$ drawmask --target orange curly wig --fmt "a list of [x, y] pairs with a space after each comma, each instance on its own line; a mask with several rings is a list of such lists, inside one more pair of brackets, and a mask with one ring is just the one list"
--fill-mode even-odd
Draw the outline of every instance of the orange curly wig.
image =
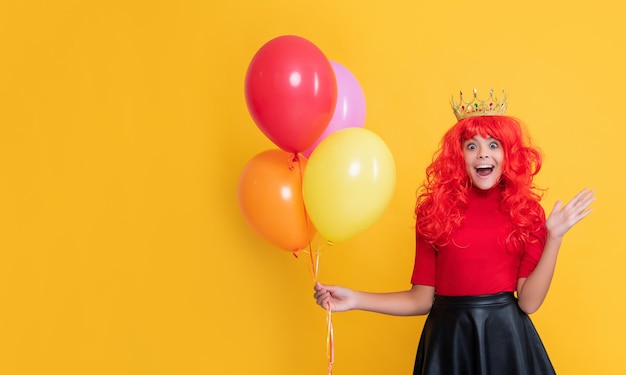
[[524, 134], [520, 121], [510, 116], [481, 116], [461, 119], [443, 137], [431, 164], [426, 168], [426, 178], [419, 190], [415, 211], [416, 215], [416, 231], [430, 243], [436, 246], [441, 246], [447, 244], [453, 230], [461, 224], [468, 199], [468, 193], [471, 187], [471, 180], [465, 170], [462, 146], [464, 141], [476, 135], [484, 137], [490, 136], [500, 141], [504, 150], [503, 173], [499, 184], [503, 189], [500, 205], [501, 210], [508, 213], [514, 228], [507, 238], [507, 247], [515, 251], [523, 248], [529, 239], [529, 235], [545, 225], [545, 214], [539, 203], [542, 197], [539, 190], [533, 183], [533, 177], [541, 170], [542, 158], [539, 150], [531, 146], [528, 138]]

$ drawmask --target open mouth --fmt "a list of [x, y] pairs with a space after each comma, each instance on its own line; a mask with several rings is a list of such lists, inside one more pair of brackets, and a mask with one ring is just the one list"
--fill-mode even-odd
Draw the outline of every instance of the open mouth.
[[494, 166], [492, 165], [480, 165], [475, 168], [478, 175], [481, 176], [487, 176], [493, 172]]

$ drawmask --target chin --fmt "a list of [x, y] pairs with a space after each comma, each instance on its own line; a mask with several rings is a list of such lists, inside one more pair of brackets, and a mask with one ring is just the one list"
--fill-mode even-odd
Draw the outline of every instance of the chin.
[[496, 186], [497, 185], [497, 181], [485, 180], [474, 180], [473, 182], [473, 186], [481, 190], [489, 190]]

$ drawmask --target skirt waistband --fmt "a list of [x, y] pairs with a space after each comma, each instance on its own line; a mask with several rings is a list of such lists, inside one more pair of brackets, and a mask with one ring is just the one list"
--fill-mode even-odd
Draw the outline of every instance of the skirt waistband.
[[516, 302], [517, 300], [513, 292], [502, 292], [502, 293], [474, 296], [447, 296], [435, 295], [434, 305], [471, 305], [478, 306], [489, 305], [506, 304]]

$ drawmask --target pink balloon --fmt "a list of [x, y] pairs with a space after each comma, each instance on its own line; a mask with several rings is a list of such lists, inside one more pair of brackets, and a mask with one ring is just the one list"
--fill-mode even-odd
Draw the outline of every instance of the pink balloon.
[[311, 147], [301, 152], [304, 156], [308, 158], [319, 143], [329, 135], [339, 130], [346, 128], [357, 127], [361, 128], [364, 127], [366, 115], [366, 108], [365, 97], [361, 87], [355, 76], [346, 68], [337, 62], [331, 61], [331, 64], [334, 71], [337, 83], [337, 100], [333, 115], [327, 127]]

